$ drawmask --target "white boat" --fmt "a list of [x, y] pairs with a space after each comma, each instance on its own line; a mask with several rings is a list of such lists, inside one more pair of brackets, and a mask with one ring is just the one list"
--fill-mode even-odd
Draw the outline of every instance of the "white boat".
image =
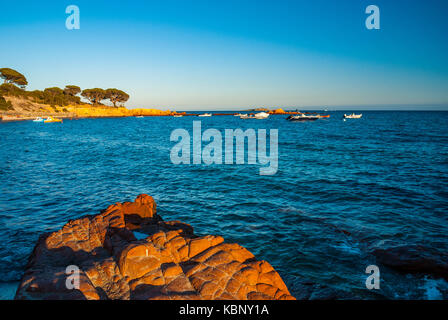
[[344, 119], [358, 119], [362, 117], [362, 114], [357, 114], [353, 113], [348, 115], [346, 114], [343, 115]]
[[262, 112], [255, 114], [254, 118], [255, 117], [257, 119], [265, 119], [269, 117], [269, 114], [264, 112]]
[[245, 115], [246, 114], [237, 113], [239, 114], [234, 114], [234, 116], [240, 117]]
[[206, 113], [198, 115], [200, 117], [210, 117], [213, 115], [209, 113]]
[[34, 122], [44, 122], [44, 119], [40, 117], [36, 117], [33, 121]]
[[240, 115], [240, 119], [265, 119], [269, 117], [269, 114], [264, 112], [261, 112], [254, 115], [252, 115], [246, 114]]
[[136, 118], [144, 118], [144, 116], [136, 116]]
[[173, 117], [183, 117], [183, 115], [173, 115]]
[[295, 122], [296, 121], [314, 121], [320, 119], [320, 116], [318, 115], [312, 115], [300, 114], [294, 116], [292, 115], [288, 117], [287, 116], [287, 120]]

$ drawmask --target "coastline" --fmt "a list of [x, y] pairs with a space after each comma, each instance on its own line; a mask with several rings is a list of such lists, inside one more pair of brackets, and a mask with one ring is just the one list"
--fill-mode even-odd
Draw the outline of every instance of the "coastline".
[[115, 117], [155, 116], [167, 116], [176, 114], [169, 110], [162, 110], [150, 108], [143, 108], [129, 109], [125, 107], [115, 107], [103, 105], [93, 105], [89, 104], [58, 106], [52, 106], [33, 102], [27, 99], [12, 97], [5, 97], [7, 101], [11, 102], [13, 109], [4, 111], [0, 113], [0, 119], [3, 121], [16, 121], [33, 120], [37, 117], [54, 117], [64, 119], [102, 118]]
[[[199, 116], [198, 113], [179, 112], [167, 110], [139, 108], [133, 109], [129, 109], [125, 107], [95, 106], [84, 104], [86, 105], [76, 106], [55, 107], [45, 106], [46, 112], [40, 111], [42, 112], [35, 111], [27, 113], [13, 112], [12, 111], [8, 112], [0, 113], [0, 121], [6, 122], [17, 121], [28, 121], [33, 120], [37, 117], [43, 117], [41, 118], [51, 117], [74, 120], [77, 119], [115, 118], [132, 117], [137, 117], [141, 116], [146, 117], [173, 116], [177, 115], [188, 116]], [[302, 112], [296, 111], [285, 111], [281, 109], [266, 111], [270, 115], [291, 115], [302, 114]], [[231, 116], [236, 115], [240, 112], [238, 110], [233, 113], [227, 113], [217, 112], [212, 115], [214, 116]], [[253, 115], [258, 112], [248, 112], [247, 115]], [[53, 111], [57, 109], [57, 113]], [[311, 112], [303, 112], [306, 114]]]

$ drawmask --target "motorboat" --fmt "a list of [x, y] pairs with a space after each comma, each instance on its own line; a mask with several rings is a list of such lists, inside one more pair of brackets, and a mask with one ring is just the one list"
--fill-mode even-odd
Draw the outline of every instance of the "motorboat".
[[301, 114], [297, 115], [291, 115], [286, 118], [288, 120], [293, 122], [312, 121], [318, 120], [321, 117], [318, 115], [312, 115]]
[[206, 113], [198, 115], [200, 117], [210, 117], [213, 115], [209, 113]]
[[239, 114], [234, 114], [234, 116], [239, 117], [243, 116], [246, 114], [237, 113]]
[[177, 114], [173, 115], [173, 117], [182, 117], [184, 116], [180, 114]]
[[44, 120], [44, 123], [54, 123], [58, 122], [62, 123], [63, 122], [62, 119], [54, 118], [50, 116], [51, 117], [46, 117], [48, 118]]
[[244, 114], [240, 115], [240, 119], [265, 119], [269, 117], [269, 114], [264, 112], [261, 112], [254, 115], [252, 114]]
[[36, 117], [33, 121], [34, 122], [44, 122], [44, 119], [40, 117]]
[[346, 114], [344, 114], [343, 118], [346, 119], [358, 119], [362, 117], [362, 114], [357, 114], [353, 113], [348, 115]]
[[269, 114], [265, 112], [261, 112], [256, 114], [253, 116], [257, 119], [265, 119], [269, 117]]

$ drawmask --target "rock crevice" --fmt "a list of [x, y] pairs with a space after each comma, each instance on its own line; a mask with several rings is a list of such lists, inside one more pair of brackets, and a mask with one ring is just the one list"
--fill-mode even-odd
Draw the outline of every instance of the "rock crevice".
[[[252, 253], [240, 245], [233, 243], [226, 243], [222, 237], [210, 235], [199, 237], [195, 235], [191, 226], [179, 221], [164, 221], [156, 212], [156, 205], [152, 197], [145, 195], [139, 195], [134, 202], [118, 203], [110, 206], [98, 215], [88, 216], [68, 222], [63, 228], [55, 232], [41, 235], [31, 255], [23, 277], [16, 294], [16, 299], [190, 299], [293, 299], [280, 276], [268, 262], [256, 260]], [[79, 288], [68, 289], [66, 283], [68, 278], [67, 267], [73, 265], [79, 268]]]

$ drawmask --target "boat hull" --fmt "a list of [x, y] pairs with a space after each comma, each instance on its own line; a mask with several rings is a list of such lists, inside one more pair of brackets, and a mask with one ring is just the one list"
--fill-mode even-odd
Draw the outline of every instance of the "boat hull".
[[321, 117], [315, 116], [289, 116], [287, 119], [288, 121], [295, 122], [316, 121]]
[[289, 121], [294, 122], [300, 122], [315, 121], [319, 119], [317, 118], [303, 118], [299, 119], [289, 119]]

